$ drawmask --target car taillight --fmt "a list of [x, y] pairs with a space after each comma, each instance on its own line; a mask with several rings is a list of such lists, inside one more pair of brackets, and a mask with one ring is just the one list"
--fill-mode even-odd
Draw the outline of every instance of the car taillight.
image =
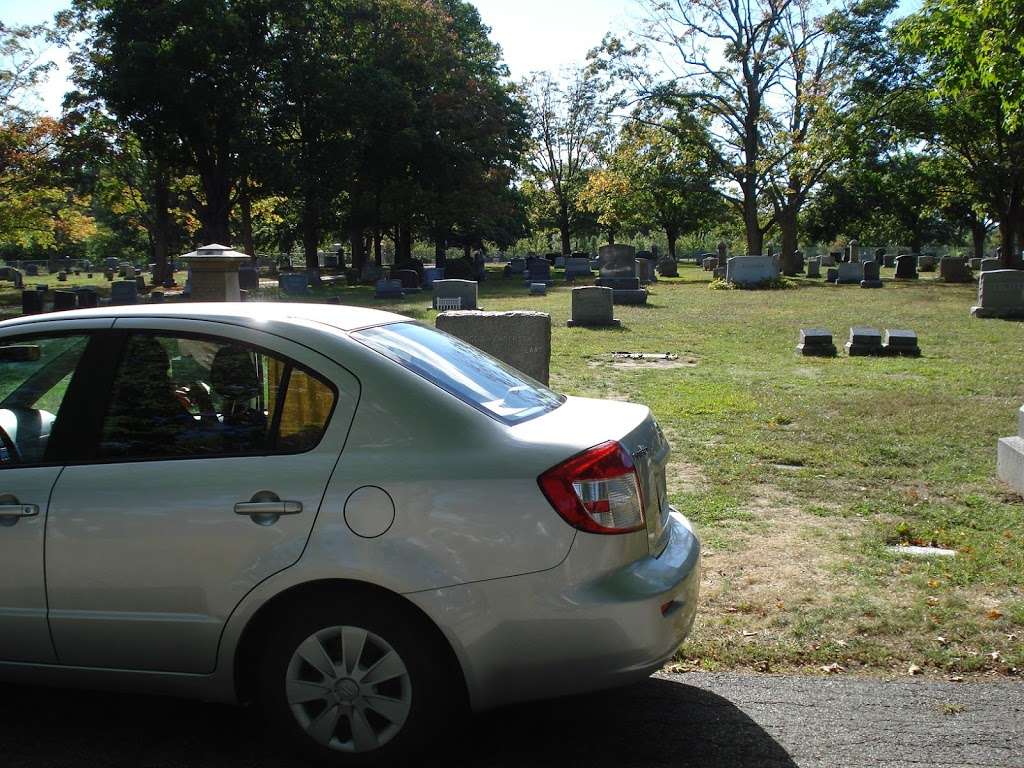
[[627, 533], [645, 528], [644, 511], [638, 476], [630, 455], [618, 442], [610, 441], [589, 449], [546, 471], [538, 479], [541, 490], [558, 513], [572, 526], [583, 531], [605, 534]]

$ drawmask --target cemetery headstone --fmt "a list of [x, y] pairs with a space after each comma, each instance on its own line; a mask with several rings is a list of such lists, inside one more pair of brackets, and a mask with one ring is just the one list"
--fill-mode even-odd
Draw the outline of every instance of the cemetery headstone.
[[718, 266], [718, 257], [705, 257], [702, 261], [702, 267], [704, 271], [713, 272]]
[[67, 273], [62, 271], [60, 272], [59, 272], [57, 276], [57, 280], [60, 282], [66, 282], [67, 280]]
[[667, 255], [660, 258], [657, 262], [656, 268], [658, 273], [663, 277], [678, 277], [678, 265], [676, 260]]
[[882, 288], [883, 284], [880, 279], [879, 266], [878, 261], [862, 262], [863, 270], [863, 278], [860, 283], [861, 288]]
[[433, 281], [433, 289], [432, 304], [434, 309], [439, 309], [438, 301], [445, 299], [459, 299], [461, 310], [478, 310], [478, 285], [477, 281], [454, 279], [443, 279]]
[[896, 270], [895, 275], [895, 279], [900, 280], [917, 280], [919, 277], [917, 270], [917, 257], [911, 254], [905, 254], [895, 258], [895, 264]]
[[[149, 295], [149, 303], [164, 303], [165, 299], [165, 293], [161, 290], [153, 290]], [[244, 291], [243, 296], [242, 300], [244, 300]]]
[[831, 283], [836, 283], [838, 279], [839, 272], [837, 267], [829, 267], [826, 272], [826, 282]]
[[995, 270], [1001, 268], [1000, 260], [997, 258], [983, 258], [980, 262], [980, 271], [983, 272]]
[[307, 295], [309, 287], [307, 274], [304, 272], [292, 272], [290, 273], [281, 273], [278, 277], [278, 283], [279, 291], [284, 294], [295, 295]]
[[375, 298], [382, 299], [393, 299], [405, 297], [401, 281], [397, 279], [381, 279], [375, 282]]
[[590, 327], [617, 326], [621, 325], [620, 320], [614, 318], [614, 291], [610, 288], [599, 286], [585, 286], [573, 289], [571, 303], [571, 318], [566, 325], [570, 327]]
[[821, 255], [821, 266], [828, 268], [836, 266], [837, 260], [837, 252], [829, 252], [831, 253]]
[[20, 270], [10, 267], [8, 279], [12, 282], [14, 289], [24, 289], [24, 278]]
[[724, 240], [718, 243], [717, 248], [718, 265], [724, 265], [727, 263], [728, 255], [728, 246]]
[[855, 284], [859, 285], [864, 278], [864, 265], [859, 262], [843, 262], [837, 265], [837, 278], [835, 282], [837, 285], [846, 284]]
[[947, 283], [964, 283], [971, 282], [973, 278], [970, 266], [965, 259], [952, 257], [945, 257], [940, 260], [939, 265], [940, 277]]
[[527, 263], [525, 259], [517, 257], [510, 260], [505, 266], [503, 270], [503, 273], [505, 277], [524, 275], [527, 268]]
[[104, 271], [104, 276], [107, 281], [113, 281], [114, 277], [114, 272], [109, 268]]
[[392, 271], [392, 278], [399, 280], [402, 288], [406, 293], [413, 292], [418, 292], [421, 290], [419, 273], [413, 269], [400, 269]]
[[423, 280], [422, 284], [424, 288], [432, 288], [434, 282], [444, 278], [445, 271], [443, 267], [438, 267], [424, 267], [423, 272]]
[[980, 271], [982, 259], [978, 257], [973, 257], [969, 259], [970, 270]]
[[141, 275], [136, 275], [135, 279], [138, 289], [139, 293], [144, 293], [146, 289], [146, 285], [145, 278]]
[[874, 328], [861, 326], [851, 327], [849, 339], [845, 346], [846, 351], [849, 356], [864, 356], [879, 355], [883, 353], [881, 332]]
[[636, 258], [636, 273], [641, 285], [647, 285], [656, 280], [654, 273], [653, 263], [650, 259], [644, 258]]
[[853, 239], [848, 243], [847, 250], [848, 262], [852, 263], [856, 263], [860, 261], [859, 247], [859, 243], [857, 239]]
[[94, 308], [99, 306], [99, 297], [97, 292], [93, 288], [85, 287], [76, 290], [77, 300], [77, 306], [80, 308]]
[[807, 260], [807, 271], [806, 273], [808, 278], [820, 278], [820, 271], [821, 263], [820, 259], [816, 257], [813, 257]]
[[997, 475], [999, 479], [1006, 483], [1018, 493], [1024, 495], [1024, 405], [1018, 410], [1018, 431], [1016, 435], [999, 439], [997, 445]]
[[919, 357], [921, 353], [918, 343], [917, 334], [911, 330], [899, 329], [886, 329], [884, 338], [883, 347], [884, 354], [891, 356], [904, 356]]
[[779, 278], [779, 267], [772, 256], [739, 256], [728, 259], [726, 269], [726, 278], [727, 282], [744, 287], [754, 287], [769, 283]]
[[551, 263], [546, 259], [535, 259], [529, 262], [527, 274], [525, 281], [528, 284], [539, 282], [547, 284], [552, 284], [551, 271]]
[[529, 295], [546, 295], [547, 291], [547, 284], [543, 282], [538, 282], [534, 283], [529, 283]]
[[518, 311], [506, 312], [453, 311], [439, 313], [435, 322], [437, 328], [463, 340], [545, 384], [549, 382], [551, 343], [551, 319], [548, 313]]
[[138, 287], [136, 282], [133, 278], [132, 280], [116, 280], [111, 284], [110, 305], [130, 305], [138, 303]]
[[1024, 318], [1024, 270], [1000, 269], [980, 273], [978, 287], [978, 304], [971, 308], [971, 315], [980, 318]]
[[53, 311], [65, 311], [77, 308], [77, 297], [73, 291], [58, 290], [54, 292]]
[[593, 276], [589, 260], [585, 255], [581, 256], [575, 255], [566, 259], [565, 270], [565, 276], [567, 280], [579, 277], [585, 277], [589, 278]]
[[801, 355], [806, 356], [835, 357], [837, 352], [831, 331], [826, 329], [802, 328], [800, 332], [800, 338], [796, 349]]
[[259, 286], [259, 273], [255, 264], [250, 261], [249, 262], [240, 264], [238, 270], [238, 279], [239, 289], [249, 291], [258, 290]]
[[635, 272], [636, 268], [635, 250], [632, 246], [622, 245], [606, 245], [599, 248], [600, 270], [600, 277], [595, 281], [596, 285], [611, 288], [613, 292], [613, 299], [615, 304], [645, 304], [648, 296], [647, 290], [640, 286], [640, 281]]
[[936, 260], [934, 254], [920, 254], [917, 259], [918, 263], [917, 265], [920, 272], [934, 272], [936, 267]]
[[37, 290], [23, 290], [22, 295], [22, 315], [29, 315], [40, 314], [44, 312], [44, 305], [45, 293]]
[[38, 266], [35, 264], [29, 264], [25, 266], [25, 275], [32, 277], [37, 277], [39, 274]]

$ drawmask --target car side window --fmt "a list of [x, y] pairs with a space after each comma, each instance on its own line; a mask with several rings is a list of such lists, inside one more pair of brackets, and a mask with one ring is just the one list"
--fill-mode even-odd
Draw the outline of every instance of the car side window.
[[0, 468], [37, 464], [45, 461], [50, 435], [58, 418], [72, 377], [89, 341], [88, 335], [61, 335], [49, 337], [36, 337], [0, 343]]
[[304, 377], [314, 380], [329, 393], [332, 408], [334, 391], [290, 361], [253, 346], [228, 339], [141, 333], [129, 336], [114, 382], [109, 407], [102, 426], [97, 456], [102, 460], [180, 458], [302, 452], [317, 445], [328, 420], [321, 422], [314, 439], [294, 441], [292, 433], [303, 434], [303, 429], [293, 429], [289, 421], [289, 440], [280, 439], [275, 425], [282, 424], [293, 398], [289, 393], [295, 381], [296, 398], [301, 399]]

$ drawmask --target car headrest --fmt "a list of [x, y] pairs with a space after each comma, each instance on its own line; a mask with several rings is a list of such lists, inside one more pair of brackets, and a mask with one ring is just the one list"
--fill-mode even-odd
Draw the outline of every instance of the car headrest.
[[211, 366], [209, 383], [213, 391], [220, 396], [233, 400], [248, 400], [258, 397], [260, 390], [260, 385], [255, 356], [252, 351], [244, 347], [231, 345], [220, 348], [215, 355]]

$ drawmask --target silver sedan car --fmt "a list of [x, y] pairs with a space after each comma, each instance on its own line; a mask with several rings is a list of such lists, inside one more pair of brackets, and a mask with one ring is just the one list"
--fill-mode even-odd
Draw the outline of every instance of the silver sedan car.
[[644, 678], [670, 658], [694, 621], [701, 548], [688, 521], [667, 503], [665, 475], [669, 446], [646, 406], [562, 396], [458, 339], [400, 316], [361, 308], [279, 303], [214, 303], [106, 308], [25, 317], [0, 323], [0, 679], [43, 684], [88, 686], [260, 704], [274, 728], [312, 756], [345, 763], [390, 762], [416, 751], [459, 712], [615, 686]]

